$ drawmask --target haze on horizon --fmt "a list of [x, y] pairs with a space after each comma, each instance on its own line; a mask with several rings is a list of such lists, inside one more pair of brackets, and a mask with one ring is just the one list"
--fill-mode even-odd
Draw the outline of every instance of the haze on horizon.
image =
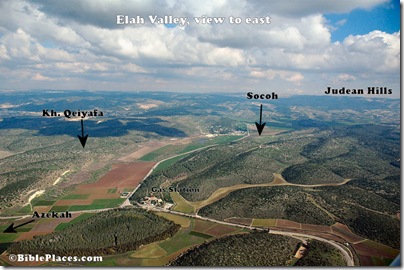
[[[0, 90], [36, 89], [75, 90], [81, 89], [98, 90], [198, 92], [244, 92], [248, 90], [276, 92], [282, 95], [304, 94], [315, 95], [322, 94], [328, 85], [333, 88], [365, 88], [369, 86], [393, 88], [393, 94], [379, 97], [400, 97], [400, 1], [388, 0], [299, 1], [286, 1], [277, 0], [269, 2], [260, 0], [210, 1], [199, 2], [182, 0], [172, 1], [79, 1], [42, 1], [6, 0], [0, 2], [0, 81]], [[152, 24], [147, 22], [142, 25], [116, 25], [116, 18], [118, 14], [145, 17], [149, 15], [187, 17], [191, 24], [187, 26]], [[241, 18], [271, 16], [271, 25], [229, 24], [228, 16]], [[224, 24], [197, 25], [192, 18], [201, 16], [226, 17]]]

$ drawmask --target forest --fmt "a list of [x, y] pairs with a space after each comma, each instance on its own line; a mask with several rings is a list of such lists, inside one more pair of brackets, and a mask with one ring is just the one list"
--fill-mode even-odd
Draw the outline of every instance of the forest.
[[310, 194], [305, 189], [298, 187], [258, 187], [254, 188], [243, 189], [232, 192], [226, 197], [218, 201], [199, 210], [198, 214], [202, 216], [207, 216], [216, 219], [223, 220], [232, 217], [271, 219], [285, 219], [297, 222], [304, 223], [322, 225], [331, 225], [336, 222], [311, 202], [308, 197]]
[[87, 256], [96, 255], [100, 256], [121, 253], [136, 249], [143, 245], [171, 237], [179, 230], [180, 226], [164, 218], [158, 216], [150, 212], [140, 209], [114, 209], [97, 214], [68, 227], [63, 230], [54, 232], [48, 235], [38, 236], [31, 240], [25, 240], [13, 243], [7, 250], [9, 254], [30, 254], [34, 251], [38, 255], [51, 254], [55, 254], [61, 256]]
[[[345, 224], [355, 233], [361, 236], [387, 245], [396, 248], [400, 248], [400, 222], [396, 215], [400, 211], [399, 194], [399, 176], [396, 178], [377, 181], [374, 187], [362, 183], [366, 180], [356, 183], [356, 179], [342, 186], [308, 188], [298, 187], [261, 187], [238, 190], [231, 193], [226, 197], [199, 210], [200, 215], [223, 220], [230, 217], [251, 218], [280, 218], [302, 223], [325, 225], [331, 225], [337, 222]], [[395, 193], [386, 193], [391, 189]], [[375, 183], [371, 180], [367, 180], [370, 184]], [[325, 211], [332, 215], [331, 218]]]
[[[169, 264], [173, 266], [287, 266], [289, 260], [294, 256], [293, 251], [300, 240], [280, 235], [273, 235], [263, 232], [255, 232], [253, 233], [229, 236], [212, 241], [201, 245], [190, 250]], [[310, 245], [310, 250], [306, 258], [302, 259], [299, 263], [300, 266], [347, 266], [341, 254], [331, 246], [314, 240]]]

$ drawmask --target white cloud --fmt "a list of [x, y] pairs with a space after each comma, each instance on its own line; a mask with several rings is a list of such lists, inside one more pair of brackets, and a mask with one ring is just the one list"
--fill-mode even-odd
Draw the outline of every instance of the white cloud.
[[43, 76], [39, 73], [36, 73], [33, 77], [32, 79], [38, 81], [53, 81], [54, 79], [47, 77]]
[[[286, 85], [301, 91], [307, 83], [307, 89], [312, 89], [311, 85], [317, 85], [322, 73], [334, 73], [342, 81], [364, 81], [364, 74], [371, 78], [377, 75], [379, 81], [398, 83], [400, 54], [400, 32], [391, 34], [376, 30], [364, 35], [351, 35], [341, 42], [332, 43], [330, 30], [323, 13], [345, 13], [357, 8], [370, 9], [377, 5], [387, 2], [387, 0], [295, 1], [291, 3], [283, 0], [265, 1], [256, 0], [216, 1], [201, 2], [181, 0], [157, 1], [83, 1], [79, 0], [50, 2], [46, 0], [29, 2], [21, 1], [0, 1], [0, 69], [25, 79], [30, 78], [39, 82], [52, 83], [56, 80], [69, 80], [72, 87], [87, 85], [96, 88], [97, 79], [106, 86], [116, 86], [116, 80], [127, 81], [124, 85], [143, 89], [152, 88], [182, 86], [185, 91], [188, 86], [205, 89], [210, 86], [225, 88], [221, 78], [229, 85], [230, 79], [235, 82], [227, 89], [235, 91], [234, 85], [244, 89], [249, 84], [261, 85], [269, 80], [280, 85]], [[188, 27], [177, 27], [169, 29], [161, 25], [117, 26], [114, 19], [117, 14], [144, 15], [154, 14], [158, 15], [201, 16], [270, 16], [271, 25], [230, 25], [227, 21], [222, 25], [198, 25], [194, 23]], [[16, 83], [0, 75], [4, 83], [10, 88]], [[342, 26], [347, 20], [341, 20], [335, 24]], [[192, 86], [191, 80], [199, 82]]]
[[373, 31], [365, 35], [349, 36], [341, 43], [338, 42], [334, 44], [328, 52], [330, 61], [333, 65], [335, 70], [345, 69], [354, 72], [366, 72], [375, 73], [384, 72], [386, 73], [399, 71], [400, 61], [400, 33], [389, 34], [381, 31]]
[[299, 16], [305, 16], [314, 14], [333, 13], [346, 13], [358, 8], [365, 9], [370, 9], [380, 4], [389, 2], [389, 0], [349, 0], [329, 1], [307, 0], [303, 1], [299, 0], [292, 0], [288, 1], [280, 0], [273, 0], [269, 1], [263, 0], [252, 0], [251, 2], [255, 8], [260, 9], [261, 13], [267, 13], [271, 14], [273, 13], [285, 16], [290, 16], [294, 17]]
[[289, 82], [291, 82], [297, 85], [300, 85], [301, 81], [305, 78], [304, 77], [301, 73], [279, 70], [266, 70], [254, 69], [250, 71], [250, 76], [256, 78], [271, 80], [275, 79], [275, 77], [278, 77], [283, 79]]
[[342, 26], [346, 24], [348, 20], [347, 19], [343, 19], [338, 21], [335, 23], [335, 25], [340, 26]]
[[356, 80], [356, 77], [349, 74], [343, 73], [345, 74], [342, 74], [338, 75], [337, 80], [347, 82]]
[[56, 61], [72, 61], [73, 57], [66, 51], [61, 49], [53, 48], [46, 48], [41, 45], [37, 40], [21, 29], [17, 29], [16, 33], [8, 33], [3, 36], [0, 40], [0, 47], [4, 54], [4, 59], [11, 60], [23, 60], [20, 64], [29, 64], [33, 62]]

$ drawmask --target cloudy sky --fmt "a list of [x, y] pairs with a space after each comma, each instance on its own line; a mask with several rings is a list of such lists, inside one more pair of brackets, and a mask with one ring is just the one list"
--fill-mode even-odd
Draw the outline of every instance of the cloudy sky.
[[[130, 91], [151, 90], [197, 92], [244, 92], [248, 90], [267, 92], [275, 91], [281, 94], [322, 94], [327, 86], [335, 88], [366, 88], [370, 86], [385, 86], [392, 89], [395, 97], [399, 97], [400, 61], [400, 0], [341, 0], [337, 1], [303, 0], [290, 1], [280, 0], [207, 0], [203, 1], [179, 0], [138, 1], [110, 0], [28, 1], [0, 0], [0, 89], [12, 90], [25, 89], [60, 89], [125, 90]], [[183, 17], [188, 19], [190, 25], [153, 24], [148, 20], [148, 15]], [[139, 16], [145, 19], [144, 24], [117, 25], [117, 15]], [[197, 24], [193, 17], [225, 17], [224, 24]], [[270, 24], [248, 25], [243, 21], [248, 17], [265, 17], [270, 16]], [[230, 24], [229, 16], [242, 18], [241, 24]]]

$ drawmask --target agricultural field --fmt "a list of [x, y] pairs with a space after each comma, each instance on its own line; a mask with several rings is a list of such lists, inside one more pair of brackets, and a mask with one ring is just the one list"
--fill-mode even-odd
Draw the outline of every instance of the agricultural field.
[[[0, 174], [0, 180], [2, 187], [0, 190], [0, 210], [3, 214], [8, 215], [15, 213], [28, 202], [30, 197], [35, 191], [46, 190], [46, 195], [51, 194], [56, 197], [60, 197], [66, 195], [65, 191], [74, 186], [81, 183], [95, 181], [109, 170], [106, 166], [106, 170], [102, 170], [114, 157], [113, 153], [124, 152], [136, 138], [136, 136], [130, 136], [125, 139], [109, 141], [105, 138], [94, 138], [92, 142], [88, 146], [91, 150], [91, 160], [87, 154], [81, 151], [78, 147], [75, 139], [66, 135], [54, 136], [41, 136], [33, 135], [34, 131], [27, 131], [23, 130], [17, 133], [12, 129], [5, 130], [0, 128], [0, 148], [8, 149], [13, 147], [14, 155], [0, 159], [2, 170]], [[65, 171], [70, 171], [67, 175], [61, 176]]]
[[144, 161], [159, 161], [174, 155], [178, 155], [197, 150], [201, 148], [207, 147], [218, 144], [224, 144], [241, 138], [244, 136], [230, 135], [217, 135], [213, 137], [200, 137], [196, 139], [191, 139], [187, 140], [187, 144], [181, 143], [176, 140], [172, 142], [177, 144], [169, 144], [159, 148], [139, 158], [139, 160]]
[[[200, 192], [180, 192], [181, 197], [174, 195], [174, 201], [179, 201], [179, 207], [174, 210], [192, 212], [191, 205], [200, 215], [222, 220], [232, 218], [273, 219], [283, 219], [303, 224], [329, 226], [337, 222], [345, 224], [357, 235], [395, 248], [399, 247], [398, 238], [400, 228], [397, 214], [400, 210], [399, 203], [399, 180], [400, 170], [396, 164], [399, 159], [398, 143], [399, 135], [393, 126], [353, 125], [304, 129], [271, 135], [266, 138], [247, 137], [242, 140], [201, 150], [183, 157], [171, 166], [150, 175], [143, 186], [146, 190], [153, 186], [166, 186], [174, 185], [178, 188], [195, 187]], [[389, 139], [383, 140], [387, 133]]]
[[84, 220], [94, 215], [93, 213], [85, 213], [81, 214], [72, 220], [71, 221], [59, 224], [55, 229], [55, 231], [62, 230], [82, 220]]
[[[390, 165], [398, 159], [399, 152], [390, 150], [375, 154], [378, 148], [393, 149], [394, 141], [386, 141], [384, 146], [380, 145], [381, 136], [386, 132], [392, 132], [388, 129], [375, 133], [373, 139], [360, 144], [360, 136], [357, 134], [374, 128], [366, 125], [359, 130], [356, 126], [347, 128], [319, 129], [310, 129], [305, 132], [300, 131], [271, 135], [267, 139], [259, 138], [246, 138], [241, 141], [201, 150], [178, 159], [176, 163], [154, 172], [146, 181], [139, 194], [145, 194], [147, 189], [169, 183], [174, 184], [179, 188], [197, 187], [200, 192], [182, 192], [181, 195], [190, 202], [204, 201], [221, 188], [244, 184], [261, 184], [270, 183], [274, 180], [273, 173], [281, 173], [286, 181], [292, 184], [314, 185], [333, 184], [342, 184], [348, 179], [364, 178], [376, 180], [399, 174], [399, 168]], [[372, 157], [370, 161], [363, 157]]]
[[200, 215], [223, 220], [232, 217], [262, 219], [273, 219], [280, 218], [301, 223], [323, 225], [329, 226], [337, 222], [345, 224], [357, 235], [376, 241], [395, 248], [399, 248], [400, 222], [395, 215], [399, 210], [399, 205], [376, 194], [359, 188], [352, 189], [344, 185], [335, 187], [318, 187], [311, 189], [300, 187], [267, 187], [244, 189], [234, 191], [224, 198], [199, 210]]
[[[28, 252], [31, 248], [43, 252], [76, 253], [79, 247], [85, 247], [87, 254], [104, 255], [104, 262], [88, 264], [94, 266], [159, 266], [168, 264], [179, 265], [286, 265], [299, 240], [286, 236], [252, 233], [249, 229], [216, 222], [222, 221], [248, 226], [254, 230], [271, 229], [281, 231], [305, 233], [342, 243], [348, 242], [357, 254], [356, 261], [364, 265], [381, 265], [389, 263], [398, 254], [400, 246], [400, 132], [399, 101], [392, 99], [335, 98], [301, 96], [282, 98], [275, 104], [263, 104], [266, 126], [260, 137], [255, 129], [260, 104], [247, 102], [236, 94], [116, 93], [78, 93], [76, 97], [63, 92], [49, 93], [4, 94], [5, 103], [14, 105], [0, 111], [0, 215], [9, 219], [0, 220], [0, 229], [5, 230], [10, 223], [21, 224], [29, 220], [34, 212], [71, 212], [72, 218], [39, 220], [18, 228], [15, 234], [0, 233], [0, 249], [12, 252]], [[84, 149], [77, 140], [80, 129], [79, 121], [68, 121], [61, 117], [50, 118], [38, 117], [45, 107], [62, 110], [65, 106], [103, 110], [107, 117], [84, 119], [89, 138]], [[299, 261], [297, 265], [342, 265], [340, 253], [322, 242], [313, 241], [312, 255]], [[86, 231], [97, 246], [94, 250], [79, 239]], [[96, 235], [89, 224], [95, 224], [111, 237], [104, 238]], [[70, 245], [57, 242], [47, 248], [41, 242], [59, 238]], [[162, 201], [161, 205], [145, 204], [146, 195]], [[179, 192], [151, 191], [156, 188], [178, 188]], [[186, 214], [160, 212], [166, 206], [172, 210]], [[258, 246], [274, 246], [261, 254]], [[146, 212], [137, 208], [139, 202], [151, 212]], [[251, 251], [245, 258], [242, 249]], [[129, 234], [141, 228], [139, 235]], [[228, 258], [220, 257], [220, 248]], [[47, 266], [63, 265], [50, 262]], [[250, 241], [256, 245], [245, 246]]]
[[[224, 236], [238, 234], [245, 234], [249, 232], [248, 230], [237, 228], [231, 226], [223, 225], [207, 221], [190, 218], [162, 212], [158, 212], [156, 215], [171, 221], [181, 227], [179, 231], [174, 236], [142, 246], [137, 250], [136, 250], [122, 254], [103, 256], [103, 262], [91, 263], [88, 266], [161, 266], [166, 265], [177, 257], [191, 248], [212, 240], [219, 239]], [[212, 234], [208, 234], [209, 230]], [[59, 266], [62, 264], [54, 264]]]
[[174, 204], [173, 210], [185, 213], [193, 213], [195, 212], [195, 208], [186, 201], [181, 195], [176, 192], [171, 192], [170, 195], [173, 200]]
[[112, 208], [119, 206], [126, 200], [120, 197], [120, 193], [134, 190], [135, 188], [147, 174], [156, 163], [151, 162], [124, 163], [113, 164], [110, 171], [107, 172], [96, 181], [92, 183], [78, 185], [67, 194], [54, 200], [48, 200], [40, 199], [44, 196], [41, 196], [31, 202], [32, 211], [43, 212], [53, 211], [57, 212], [90, 210]]

